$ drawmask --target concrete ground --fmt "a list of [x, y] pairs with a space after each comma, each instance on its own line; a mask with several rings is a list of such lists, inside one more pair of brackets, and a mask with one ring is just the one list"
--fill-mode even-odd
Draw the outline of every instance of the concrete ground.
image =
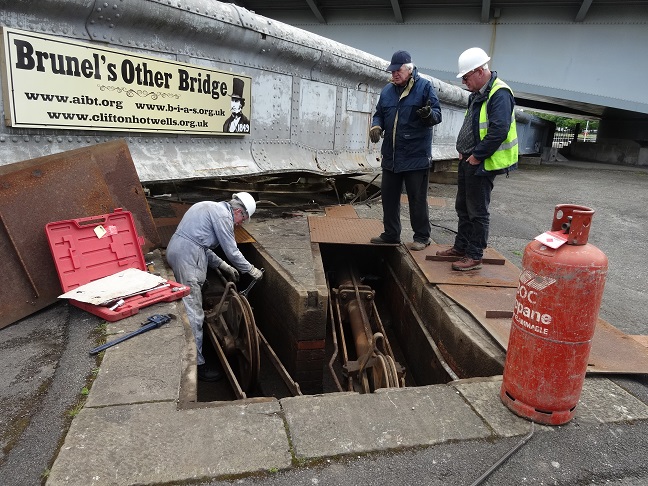
[[[505, 409], [497, 396], [502, 377], [464, 380], [443, 385], [380, 391], [372, 395], [342, 393], [224, 404], [203, 404], [193, 407], [180, 403], [196, 384], [181, 303], [156, 304], [133, 317], [106, 326], [110, 338], [135, 329], [152, 313], [173, 313], [179, 318], [169, 324], [109, 349], [98, 368], [86, 351], [92, 347], [102, 320], [66, 304], [57, 304], [0, 331], [0, 357], [2, 448], [0, 459], [0, 484], [108, 484], [394, 484], [467, 485], [475, 482], [517, 445], [520, 449], [483, 480], [483, 484], [513, 485], [526, 484], [648, 484], [648, 376], [587, 377], [575, 419], [560, 427], [533, 426]], [[576, 162], [523, 167], [508, 179], [498, 177], [492, 203], [491, 245], [519, 267], [526, 243], [550, 227], [554, 205], [564, 203], [580, 204], [596, 209], [589, 241], [606, 253], [611, 264], [600, 316], [629, 335], [648, 334], [648, 292], [645, 287], [646, 261], [641, 257], [648, 226], [645, 208], [648, 170]], [[429, 195], [444, 199], [446, 205], [430, 207], [434, 241], [451, 244], [456, 224], [453, 186], [432, 183]], [[360, 217], [380, 217], [380, 205], [358, 205]], [[83, 387], [97, 375], [88, 394]], [[403, 242], [411, 236], [404, 228]], [[406, 210], [403, 225], [408, 227]]]

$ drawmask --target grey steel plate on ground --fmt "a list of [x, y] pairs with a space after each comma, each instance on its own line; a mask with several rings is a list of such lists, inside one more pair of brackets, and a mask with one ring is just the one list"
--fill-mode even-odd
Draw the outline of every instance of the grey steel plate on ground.
[[[624, 373], [641, 374], [648, 373], [648, 348], [635, 339], [625, 334], [602, 319], [599, 319], [596, 326], [589, 358], [587, 372], [592, 373]], [[514, 309], [516, 289], [511, 288], [456, 285], [438, 285], [438, 289], [470, 313], [489, 333], [499, 344], [503, 349], [507, 349], [511, 323], [511, 318], [486, 318], [486, 311], [504, 311]]]
[[[381, 234], [384, 230], [382, 221], [373, 219], [351, 218], [344, 218], [309, 216], [308, 219], [311, 241], [315, 243], [327, 243], [348, 244], [371, 245], [370, 239]], [[376, 246], [398, 246], [398, 243], [393, 245], [373, 245]]]
[[126, 143], [122, 139], [61, 153], [0, 166], [0, 218], [2, 222], [0, 233], [0, 249], [5, 257], [0, 265], [5, 281], [12, 285], [4, 285], [0, 293], [0, 329], [54, 302], [61, 291], [58, 277], [45, 234], [45, 225], [50, 222], [107, 214], [120, 207], [132, 213], [139, 234], [150, 248], [157, 244], [159, 239]]
[[492, 248], [486, 248], [483, 254], [485, 258], [504, 260], [504, 265], [484, 264], [481, 269], [469, 271], [454, 271], [451, 267], [451, 262], [427, 260], [427, 255], [436, 255], [436, 251], [448, 249], [448, 245], [432, 244], [423, 250], [410, 252], [415, 261], [430, 283], [437, 284], [478, 285], [488, 286], [517, 288], [520, 272], [518, 268], [507, 260], [498, 252]]

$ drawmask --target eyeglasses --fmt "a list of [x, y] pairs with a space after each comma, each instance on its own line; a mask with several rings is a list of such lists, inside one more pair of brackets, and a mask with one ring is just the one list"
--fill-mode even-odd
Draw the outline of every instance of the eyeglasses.
[[465, 82], [475, 73], [476, 73], [479, 68], [473, 70], [468, 73], [464, 75], [463, 75], [461, 79]]

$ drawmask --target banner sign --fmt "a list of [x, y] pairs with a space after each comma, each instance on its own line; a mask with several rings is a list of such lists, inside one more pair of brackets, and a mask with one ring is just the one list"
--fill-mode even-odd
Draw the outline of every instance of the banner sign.
[[2, 27], [2, 69], [5, 121], [7, 126], [33, 128], [126, 131], [195, 134], [250, 134], [250, 120], [251, 78], [244, 76], [183, 63], [144, 56], [140, 54]]

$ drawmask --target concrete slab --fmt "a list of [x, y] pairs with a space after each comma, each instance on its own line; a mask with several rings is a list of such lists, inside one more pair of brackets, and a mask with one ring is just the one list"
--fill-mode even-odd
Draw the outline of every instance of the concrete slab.
[[436, 444], [453, 440], [462, 440], [488, 437], [491, 433], [489, 429], [454, 389], [443, 385], [434, 385], [417, 388], [382, 389], [373, 394], [339, 393], [282, 399], [281, 404], [289, 428], [295, 456], [299, 459], [311, 459]]
[[[177, 399], [182, 373], [181, 362], [185, 345], [185, 332], [182, 321], [179, 317], [169, 323], [133, 337], [107, 349], [98, 374], [86, 403], [88, 407], [162, 401], [173, 401]], [[114, 331], [120, 329], [118, 333], [109, 333], [108, 341], [115, 340], [124, 335], [135, 330], [151, 315], [161, 312], [159, 307], [153, 306], [145, 309], [136, 315], [109, 325], [110, 330]], [[165, 313], [174, 312], [179, 313], [178, 306], [182, 306], [182, 302], [174, 302], [165, 305]]]
[[502, 376], [497, 377], [485, 378], [477, 378], [457, 381], [451, 384], [468, 402], [471, 406], [492, 429], [495, 435], [505, 437], [511, 437], [528, 433], [530, 425], [529, 421], [516, 415], [503, 405], [499, 397], [499, 393], [502, 382]]
[[[574, 419], [564, 426], [577, 426], [581, 424], [594, 424], [637, 421], [648, 418], [648, 407], [642, 402], [606, 378], [598, 377], [587, 377], [585, 381]], [[497, 436], [507, 437], [526, 434], [529, 430], [529, 421], [516, 415], [503, 405], [499, 397], [500, 388], [502, 383], [502, 375], [486, 378], [476, 378], [458, 381], [450, 384], [460, 392], [473, 408], [488, 424]], [[536, 425], [537, 430], [541, 429], [546, 431], [559, 430], [555, 427]]]
[[584, 383], [574, 419], [575, 423], [602, 423], [629, 422], [648, 419], [648, 406], [608, 379], [601, 377], [587, 377]]
[[258, 240], [262, 240], [262, 244], [264, 251], [280, 264], [283, 270], [292, 276], [295, 281], [305, 288], [310, 288], [317, 285], [313, 270], [316, 266], [312, 252], [307, 217], [303, 215], [290, 218], [274, 219], [253, 218], [245, 225], [248, 233]]
[[120, 485], [173, 483], [285, 468], [291, 465], [291, 455], [278, 402], [271, 402], [178, 411], [173, 402], [98, 408], [84, 408], [74, 420], [47, 481], [48, 486], [71, 485], [87, 486], [100, 484]]

